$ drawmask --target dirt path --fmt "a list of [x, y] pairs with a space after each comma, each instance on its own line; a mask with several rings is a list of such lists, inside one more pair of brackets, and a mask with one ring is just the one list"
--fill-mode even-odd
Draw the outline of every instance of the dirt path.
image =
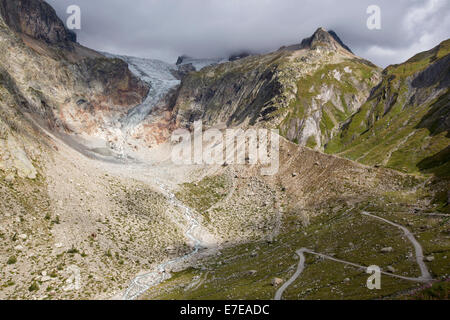
[[[382, 271], [381, 273], [388, 276], [415, 282], [429, 282], [432, 278], [426, 265], [423, 260], [423, 250], [421, 246], [414, 236], [409, 230], [402, 226], [383, 218], [370, 214], [366, 212], [362, 212], [362, 214], [372, 218], [377, 219], [401, 229], [413, 245], [415, 249], [416, 259], [421, 271], [421, 277], [418, 278], [408, 277], [393, 274]], [[281, 300], [284, 292], [301, 274], [305, 268], [305, 258], [304, 253], [312, 254], [329, 260], [348, 265], [361, 269], [366, 270], [367, 267], [343, 260], [337, 259], [333, 257], [312, 251], [312, 250], [305, 248], [301, 248], [295, 252], [300, 258], [297, 269], [293, 276], [278, 289], [273, 300]]]
[[413, 131], [404, 138], [392, 149], [388, 152], [386, 157], [385, 158], [382, 163], [383, 166], [387, 166], [391, 158], [393, 153], [397, 152], [409, 139], [412, 136], [417, 132]]
[[362, 214], [382, 221], [389, 224], [394, 226], [402, 230], [405, 234], [408, 239], [413, 245], [415, 249], [416, 257], [416, 261], [420, 268], [422, 274], [421, 278], [425, 280], [431, 280], [432, 278], [430, 274], [426, 265], [423, 260], [424, 258], [423, 254], [423, 250], [420, 244], [415, 238], [413, 234], [406, 228], [400, 225], [383, 218], [371, 214], [366, 212], [362, 212]]

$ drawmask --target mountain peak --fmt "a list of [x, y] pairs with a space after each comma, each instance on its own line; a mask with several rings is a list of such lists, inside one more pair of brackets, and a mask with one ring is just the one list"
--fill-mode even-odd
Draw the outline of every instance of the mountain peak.
[[351, 49], [346, 45], [345, 44], [339, 37], [336, 32], [332, 31], [334, 30], [329, 30], [328, 32], [342, 47], [351, 53], [353, 53]]
[[343, 43], [336, 33], [332, 30], [328, 31], [322, 27], [319, 27], [312, 36], [303, 40], [300, 45], [302, 49], [308, 48], [309, 49], [313, 49], [319, 47], [324, 47], [330, 49], [334, 51], [341, 49], [343, 49], [351, 53], [352, 53], [351, 49]]
[[9, 28], [17, 32], [28, 35], [33, 38], [45, 41], [48, 43], [53, 44], [64, 42], [76, 42], [76, 34], [66, 28], [64, 24], [59, 18], [53, 8], [43, 0], [0, 0], [0, 16]]

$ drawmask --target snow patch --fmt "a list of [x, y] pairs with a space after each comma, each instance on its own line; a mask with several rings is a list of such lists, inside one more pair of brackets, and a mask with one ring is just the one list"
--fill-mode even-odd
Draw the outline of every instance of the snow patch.
[[323, 86], [321, 89], [321, 93], [315, 97], [319, 100], [323, 103], [326, 103], [331, 100], [333, 93], [333, 92], [332, 88], [328, 88], [327, 86]]
[[341, 73], [337, 70], [334, 70], [333, 73], [334, 78], [338, 81], [341, 81], [341, 77], [342, 77]]
[[180, 65], [180, 66], [190, 64], [194, 67], [196, 71], [199, 71], [204, 68], [213, 65], [224, 63], [229, 61], [230, 60], [224, 58], [206, 59], [185, 58], [181, 64]]

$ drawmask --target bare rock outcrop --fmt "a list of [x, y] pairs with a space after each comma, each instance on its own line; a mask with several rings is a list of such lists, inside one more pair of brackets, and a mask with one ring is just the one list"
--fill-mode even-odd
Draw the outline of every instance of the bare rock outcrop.
[[149, 86], [131, 73], [126, 62], [120, 59], [110, 59], [99, 53], [78, 44], [74, 33], [68, 30], [56, 14], [55, 10], [45, 2], [40, 0], [0, 0], [0, 36], [1, 40], [0, 66], [3, 76], [14, 89], [14, 95], [21, 98], [24, 103], [18, 104], [26, 107], [26, 111], [36, 115], [52, 129], [58, 128], [66, 132], [73, 132], [81, 134], [92, 134], [104, 127], [109, 119], [115, 119], [127, 113], [129, 109], [143, 102], [149, 91]]
[[300, 44], [291, 46], [269, 54], [250, 56], [230, 62], [207, 67], [197, 72], [190, 73], [183, 79], [173, 111], [178, 127], [189, 127], [193, 121], [200, 120], [207, 126], [259, 126], [280, 129], [282, 135], [290, 140], [312, 148], [323, 150], [327, 143], [338, 133], [339, 129], [350, 116], [358, 110], [368, 97], [373, 86], [377, 84], [380, 77], [380, 68], [352, 54], [351, 50], [340, 40], [336, 33], [319, 28], [315, 33]]
[[76, 34], [65, 27], [63, 23], [58, 17], [54, 9], [44, 1], [40, 0], [0, 0], [0, 13], [7, 25], [13, 30], [17, 32], [23, 33], [35, 39], [46, 41], [47, 43], [54, 44], [64, 42], [76, 42]]

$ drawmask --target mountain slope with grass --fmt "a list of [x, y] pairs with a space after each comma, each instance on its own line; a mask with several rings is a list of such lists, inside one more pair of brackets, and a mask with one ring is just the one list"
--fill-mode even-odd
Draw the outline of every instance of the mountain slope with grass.
[[152, 263], [165, 259], [167, 246], [171, 246], [181, 253], [186, 250], [181, 223], [177, 227], [170, 216], [179, 214], [155, 188], [128, 176], [111, 175], [104, 166], [84, 156], [60, 139], [60, 134], [87, 134], [107, 123], [104, 118], [124, 113], [142, 101], [148, 90], [144, 82], [132, 75], [126, 63], [119, 59], [109, 59], [94, 51], [78, 45], [48, 4], [39, 0], [16, 1], [0, 0], [0, 200], [0, 299], [90, 299], [109, 298], [125, 287], [130, 278], [144, 268], [151, 268]]
[[339, 133], [327, 145], [325, 149], [326, 153], [336, 153], [342, 156], [370, 165], [380, 165], [411, 173], [434, 173], [441, 176], [449, 177], [450, 171], [450, 137], [449, 133], [450, 125], [450, 99], [449, 95], [450, 77], [450, 40], [446, 40], [432, 50], [417, 55], [402, 64], [390, 66], [384, 71], [381, 83], [373, 89], [368, 100], [342, 127]]
[[[182, 186], [178, 196], [186, 203], [194, 203], [198, 193], [202, 194], [201, 198], [210, 201], [202, 201], [198, 208], [208, 219], [204, 223], [226, 239], [216, 254], [198, 258], [189, 268], [172, 270], [170, 279], [148, 290], [142, 299], [273, 299], [280, 286], [293, 276], [299, 262], [298, 250], [304, 248], [337, 259], [364, 266], [376, 265], [388, 274], [383, 274], [381, 290], [370, 290], [365, 286], [369, 276], [364, 269], [332, 261], [310, 254], [306, 254], [305, 270], [284, 292], [282, 298], [290, 300], [307, 299], [406, 299], [429, 286], [424, 282], [394, 278], [390, 274], [419, 279], [421, 272], [416, 262], [415, 249], [402, 230], [383, 221], [364, 215], [365, 212], [408, 228], [423, 248], [424, 261], [434, 281], [444, 284], [450, 273], [449, 265], [450, 241], [449, 216], [444, 213], [438, 213], [439, 204], [434, 202], [436, 183], [427, 179], [399, 173], [394, 170], [364, 166], [348, 160], [322, 154], [286, 141], [281, 144], [280, 173], [274, 177], [261, 177], [256, 168], [221, 168], [214, 179], [207, 177]], [[224, 193], [224, 184], [216, 183], [226, 172], [239, 192], [230, 187], [226, 188], [224, 196], [216, 196]], [[249, 230], [253, 231], [255, 239], [233, 243], [232, 239]], [[273, 210], [272, 217], [255, 225], [257, 215], [267, 217], [267, 210]], [[264, 185], [267, 190], [263, 199], [257, 197], [258, 185]], [[230, 222], [224, 223], [230, 216]]]
[[372, 87], [378, 83], [380, 71], [375, 65], [356, 56], [345, 46], [335, 33], [319, 28], [311, 37], [303, 40], [301, 44], [281, 48], [277, 51], [266, 55], [254, 55], [235, 61], [207, 67], [198, 72], [193, 72], [183, 79], [173, 111], [178, 125], [189, 126], [194, 120], [202, 120], [206, 126], [262, 126], [279, 128], [283, 136], [302, 145], [322, 150], [324, 146], [336, 133], [341, 124], [350, 116], [359, 109], [369, 95]]

